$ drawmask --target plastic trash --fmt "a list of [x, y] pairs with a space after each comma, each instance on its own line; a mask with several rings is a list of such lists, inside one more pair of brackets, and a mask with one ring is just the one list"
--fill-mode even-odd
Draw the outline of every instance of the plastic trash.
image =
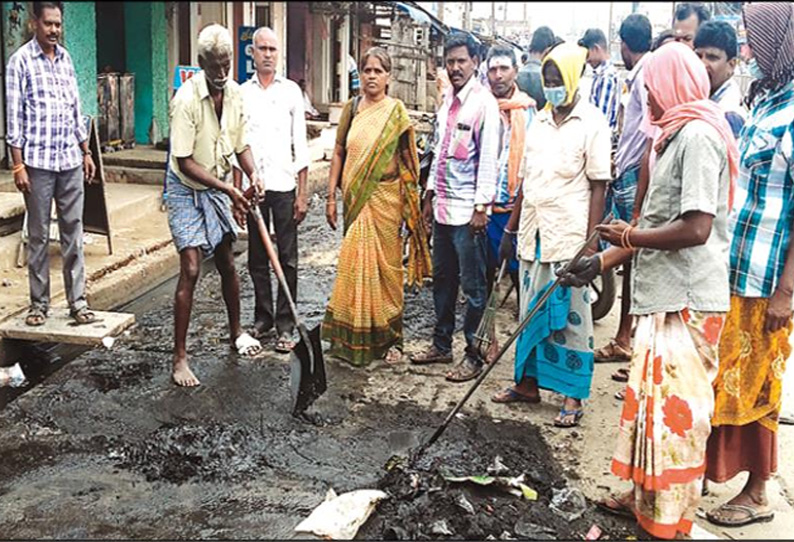
[[471, 483], [482, 486], [492, 486], [517, 497], [522, 497], [531, 501], [537, 500], [538, 496], [535, 490], [524, 484], [524, 474], [515, 478], [506, 477], [484, 476], [472, 476], [460, 477], [444, 476], [445, 480], [452, 483]]
[[494, 459], [492, 463], [487, 470], [489, 474], [496, 476], [504, 475], [509, 473], [509, 468], [502, 462], [502, 458], [497, 455]]
[[568, 487], [561, 490], [553, 489], [553, 495], [550, 508], [561, 517], [570, 522], [579, 518], [587, 511], [587, 502], [585, 497], [579, 489]]
[[430, 528], [432, 534], [436, 535], [440, 535], [451, 536], [454, 534], [449, 528], [445, 520], [440, 520], [433, 523]]
[[475, 515], [475, 510], [473, 506], [469, 500], [465, 496], [461, 494], [455, 501], [456, 506], [457, 506], [466, 512], [471, 515]]
[[312, 513], [295, 528], [295, 532], [303, 532], [312, 533], [317, 536], [339, 540], [350, 540], [354, 538], [359, 528], [363, 525], [374, 510], [378, 502], [389, 497], [384, 491], [366, 489], [353, 491], [337, 496], [333, 489], [330, 489], [324, 502], [319, 505]]
[[105, 348], [110, 349], [112, 348], [115, 343], [115, 338], [110, 336], [107, 336], [102, 339], [102, 343]]
[[27, 382], [24, 374], [19, 363], [17, 363], [10, 367], [0, 367], [0, 387], [5, 387], [7, 386], [16, 388], [19, 387], [23, 387]]
[[602, 533], [601, 529], [597, 524], [593, 524], [585, 536], [585, 540], [597, 540], [601, 537]]

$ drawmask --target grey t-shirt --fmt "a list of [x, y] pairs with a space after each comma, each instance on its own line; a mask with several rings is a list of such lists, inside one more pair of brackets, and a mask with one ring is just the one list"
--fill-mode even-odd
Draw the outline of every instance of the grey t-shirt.
[[716, 130], [705, 121], [696, 120], [688, 123], [672, 138], [657, 157], [638, 225], [640, 229], [656, 228], [670, 223], [687, 212], [696, 211], [707, 213], [715, 217], [708, 240], [704, 245], [671, 251], [664, 251], [642, 248], [634, 254], [631, 290], [632, 300], [631, 313], [637, 315], [679, 311], [685, 308], [707, 312], [727, 312], [729, 308], [729, 238], [727, 226], [728, 197], [730, 180], [726, 146]]

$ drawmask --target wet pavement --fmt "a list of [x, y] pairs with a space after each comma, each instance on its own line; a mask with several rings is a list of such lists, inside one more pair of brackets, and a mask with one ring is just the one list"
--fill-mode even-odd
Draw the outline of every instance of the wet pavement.
[[[207, 265], [195, 298], [188, 345], [192, 366], [203, 385], [191, 390], [170, 385], [173, 283], [151, 296], [137, 315], [138, 325], [109, 349], [90, 350], [70, 361], [47, 365], [39, 382], [19, 396], [3, 393], [4, 408], [0, 414], [0, 522], [3, 538], [244, 538], [307, 538], [292, 529], [323, 501], [329, 486], [339, 493], [356, 489], [382, 487], [392, 495], [359, 532], [359, 538], [445, 538], [433, 524], [442, 519], [455, 537], [582, 538], [594, 522], [615, 538], [634, 534], [630, 525], [599, 514], [591, 504], [581, 518], [569, 522], [548, 508], [554, 491], [569, 484], [537, 427], [516, 421], [498, 420], [472, 406], [414, 466], [385, 467], [431, 434], [450, 408], [437, 389], [447, 387], [437, 371], [376, 365], [357, 370], [334, 360], [327, 360], [329, 391], [314, 405], [311, 421], [290, 416], [289, 358], [271, 351], [254, 360], [238, 357], [230, 347], [218, 274]], [[336, 254], [341, 235], [325, 226], [322, 202], [316, 202], [300, 233], [299, 310], [310, 327], [321, 321], [334, 278]], [[460, 475], [481, 474], [498, 454], [515, 477], [521, 473], [540, 496], [534, 503], [511, 496], [478, 492], [447, 483], [438, 476], [442, 471]], [[430, 290], [406, 295], [405, 330], [409, 342], [429, 340], [434, 316]], [[251, 324], [253, 293], [243, 254], [238, 259], [244, 324]], [[462, 494], [472, 505], [475, 514], [454, 504]]]

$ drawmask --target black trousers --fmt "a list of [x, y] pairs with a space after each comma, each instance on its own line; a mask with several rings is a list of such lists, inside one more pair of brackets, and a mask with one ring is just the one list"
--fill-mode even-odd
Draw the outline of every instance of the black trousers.
[[[294, 330], [294, 324], [286, 296], [279, 285], [275, 317], [274, 313], [269, 260], [254, 218], [249, 215], [248, 222], [249, 239], [248, 244], [248, 265], [255, 292], [255, 325], [260, 326], [263, 333], [275, 326], [277, 334], [290, 333]], [[297, 288], [298, 255], [297, 238], [297, 226], [294, 219], [295, 190], [288, 192], [265, 191], [265, 199], [260, 205], [261, 214], [269, 231], [272, 216], [275, 232], [278, 257], [293, 299], [296, 300]]]

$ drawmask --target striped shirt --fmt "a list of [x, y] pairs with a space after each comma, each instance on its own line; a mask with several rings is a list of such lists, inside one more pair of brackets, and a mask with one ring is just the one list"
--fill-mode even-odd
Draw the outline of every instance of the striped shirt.
[[740, 169], [729, 226], [732, 236], [730, 259], [730, 279], [732, 293], [741, 297], [768, 298], [773, 294], [783, 271], [794, 217], [794, 157], [792, 153], [794, 145], [794, 82], [790, 82], [779, 90], [766, 94], [756, 102], [742, 132], [739, 145], [741, 158]]
[[730, 126], [734, 136], [738, 140], [747, 117], [747, 112], [743, 104], [743, 98], [738, 85], [733, 78], [730, 78], [709, 98], [721, 107]]
[[57, 44], [54, 57], [51, 61], [44, 53], [37, 40], [33, 38], [17, 50], [9, 59], [6, 76], [7, 128], [7, 142], [9, 146], [22, 149], [24, 163], [30, 167], [56, 172], [70, 170], [82, 165], [83, 159], [79, 144], [88, 138], [88, 129], [81, 117], [78, 88], [73, 65], [69, 53], [61, 46]]
[[606, 117], [610, 127], [614, 132], [617, 128], [618, 112], [620, 101], [621, 89], [618, 74], [616, 69], [612, 63], [608, 61], [604, 61], [595, 69], [589, 98], [590, 102], [598, 108]]
[[438, 135], [434, 162], [429, 174], [427, 190], [435, 191], [434, 214], [436, 222], [446, 225], [458, 226], [468, 224], [471, 220], [476, 204], [489, 205], [494, 201], [498, 163], [500, 116], [497, 102], [493, 95], [477, 81], [476, 75], [472, 75], [464, 87], [455, 95], [453, 86], [448, 89], [437, 115]]

